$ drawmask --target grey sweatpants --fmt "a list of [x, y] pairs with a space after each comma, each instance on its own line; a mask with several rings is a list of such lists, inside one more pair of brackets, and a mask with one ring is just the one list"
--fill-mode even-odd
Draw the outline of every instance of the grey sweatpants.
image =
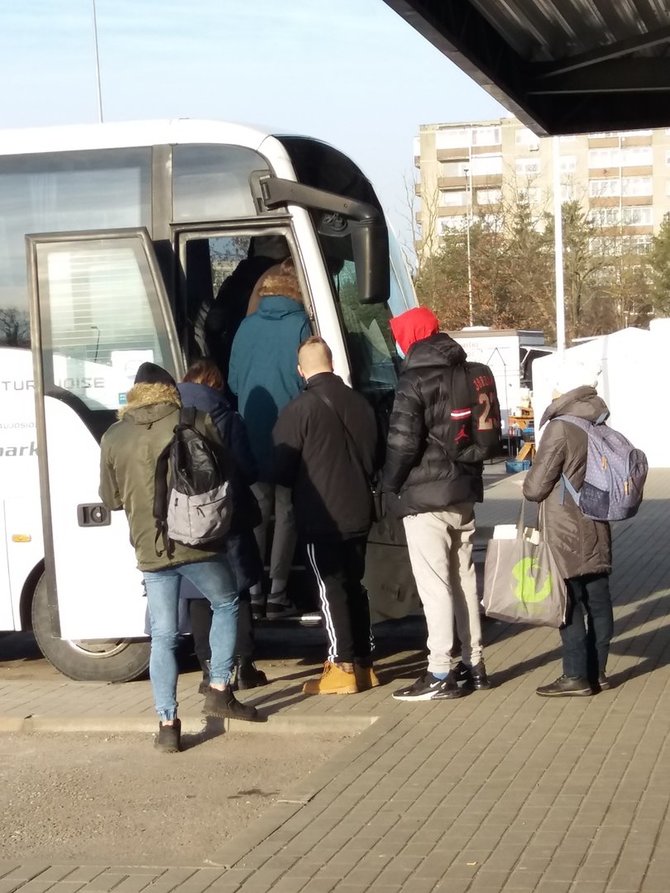
[[428, 630], [427, 644], [429, 653], [428, 670], [435, 673], [446, 673], [458, 663], [458, 656], [452, 657], [454, 641], [454, 623], [461, 642], [463, 662], [470, 666], [476, 666], [482, 658], [482, 636], [474, 566], [472, 562], [472, 538], [475, 528], [473, 503], [460, 503], [441, 511], [408, 516], [403, 519], [412, 569], [426, 618]]
[[297, 541], [292, 500], [292, 492], [290, 488], [259, 481], [250, 486], [258, 502], [263, 522], [254, 530], [262, 561], [266, 559], [268, 529], [274, 515], [274, 532], [271, 546], [270, 563], [270, 576], [272, 580], [288, 580], [292, 565]]

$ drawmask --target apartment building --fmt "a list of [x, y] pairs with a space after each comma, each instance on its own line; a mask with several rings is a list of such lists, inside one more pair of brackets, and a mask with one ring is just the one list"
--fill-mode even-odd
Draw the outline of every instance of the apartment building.
[[[525, 199], [540, 221], [543, 211], [552, 211], [553, 181], [553, 138], [539, 138], [514, 117], [466, 123], [422, 125], [415, 141], [414, 162], [419, 171], [417, 220], [418, 244], [428, 254], [437, 249], [441, 236], [451, 231], [464, 231], [476, 216], [485, 218], [492, 226], [499, 225], [501, 208]], [[670, 212], [670, 129], [660, 129], [586, 134], [558, 137], [561, 201], [578, 200], [595, 223], [603, 251], [616, 253], [621, 247], [642, 253], [650, 247], [652, 235], [658, 231], [665, 213]]]

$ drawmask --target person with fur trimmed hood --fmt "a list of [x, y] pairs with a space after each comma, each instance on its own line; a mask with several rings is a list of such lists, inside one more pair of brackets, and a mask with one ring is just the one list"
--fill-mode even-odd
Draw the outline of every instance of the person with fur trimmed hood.
[[[128, 392], [127, 403], [119, 412], [119, 419], [104, 435], [101, 442], [101, 468], [100, 499], [109, 510], [125, 510], [139, 568], [144, 577], [151, 631], [150, 675], [159, 725], [155, 746], [162, 752], [177, 752], [180, 748], [180, 722], [177, 716], [176, 696], [178, 669], [175, 655], [179, 629], [179, 589], [182, 576], [194, 584], [211, 603], [213, 614], [210, 637], [211, 653], [210, 685], [202, 712], [206, 714], [254, 721], [259, 718], [255, 708], [238, 702], [231, 689], [230, 680], [233, 669], [238, 607], [235, 579], [224, 553], [193, 548], [176, 542], [170, 555], [157, 544], [155, 520], [153, 514], [156, 464], [159, 456], [171, 440], [180, 416], [181, 401], [174, 378], [162, 367], [146, 362], [139, 367], [133, 388]], [[215, 427], [208, 415], [198, 411], [195, 425], [218, 449], [223, 449]]]
[[543, 431], [534, 461], [524, 480], [523, 493], [526, 499], [543, 504], [542, 527], [545, 539], [567, 583], [568, 593], [568, 610], [565, 624], [560, 630], [562, 642], [563, 674], [553, 682], [537, 688], [537, 694], [544, 697], [561, 696], [588, 696], [611, 687], [605, 672], [613, 629], [613, 613], [609, 582], [612, 563], [611, 532], [609, 522], [588, 519], [564, 489], [562, 482], [564, 474], [578, 492], [582, 487], [586, 472], [588, 445], [588, 434], [579, 427], [558, 417], [568, 414], [593, 423], [609, 415], [608, 407], [594, 388], [599, 374], [580, 363], [559, 369], [553, 392], [553, 399], [543, 415], [540, 426]]

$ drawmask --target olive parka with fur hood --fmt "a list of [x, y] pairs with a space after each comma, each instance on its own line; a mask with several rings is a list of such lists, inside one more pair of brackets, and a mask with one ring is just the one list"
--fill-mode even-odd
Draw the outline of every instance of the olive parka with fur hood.
[[582, 386], [569, 391], [553, 400], [542, 417], [541, 426], [547, 426], [542, 434], [536, 456], [523, 484], [523, 495], [530, 501], [543, 503], [542, 530], [565, 579], [592, 574], [610, 573], [612, 560], [610, 525], [606, 522], [595, 521], [585, 517], [568, 492], [561, 486], [561, 477], [563, 473], [578, 492], [585, 479], [587, 456], [587, 433], [576, 425], [556, 418], [567, 413], [592, 422], [609, 413], [607, 406], [592, 386]]
[[[119, 410], [119, 420], [106, 431], [101, 442], [101, 479], [99, 493], [103, 504], [110, 510], [125, 509], [130, 529], [130, 540], [135, 549], [139, 570], [153, 571], [187, 563], [208, 560], [219, 557], [221, 553], [174, 543], [173, 557], [168, 557], [161, 540], [156, 543], [156, 529], [153, 515], [155, 471], [158, 457], [173, 437], [173, 430], [179, 419], [181, 401], [176, 387], [161, 383], [139, 383], [129, 391], [127, 404]], [[213, 444], [222, 445], [213, 422], [206, 413], [197, 412], [195, 425]]]

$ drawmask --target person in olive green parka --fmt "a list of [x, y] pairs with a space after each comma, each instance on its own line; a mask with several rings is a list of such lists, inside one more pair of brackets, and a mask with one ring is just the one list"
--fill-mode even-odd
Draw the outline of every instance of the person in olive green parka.
[[[180, 749], [180, 723], [177, 717], [176, 695], [178, 668], [175, 654], [179, 631], [178, 615], [180, 583], [182, 576], [193, 583], [211, 602], [213, 613], [210, 636], [211, 656], [210, 685], [203, 710], [208, 715], [254, 720], [259, 718], [255, 708], [237, 702], [230, 687], [237, 625], [237, 594], [234, 576], [223, 552], [192, 548], [176, 542], [170, 555], [156, 536], [156, 526], [153, 513], [156, 465], [160, 454], [169, 443], [180, 418], [181, 401], [174, 379], [162, 368], [152, 363], [143, 363], [139, 369], [118, 421], [102, 437], [100, 498], [109, 510], [125, 510], [130, 528], [130, 537], [145, 584], [151, 628], [150, 675], [156, 708], [160, 721], [156, 747], [163, 752], [174, 752]], [[223, 449], [214, 425], [208, 415], [198, 412], [194, 425], [212, 444], [216, 451]]]

